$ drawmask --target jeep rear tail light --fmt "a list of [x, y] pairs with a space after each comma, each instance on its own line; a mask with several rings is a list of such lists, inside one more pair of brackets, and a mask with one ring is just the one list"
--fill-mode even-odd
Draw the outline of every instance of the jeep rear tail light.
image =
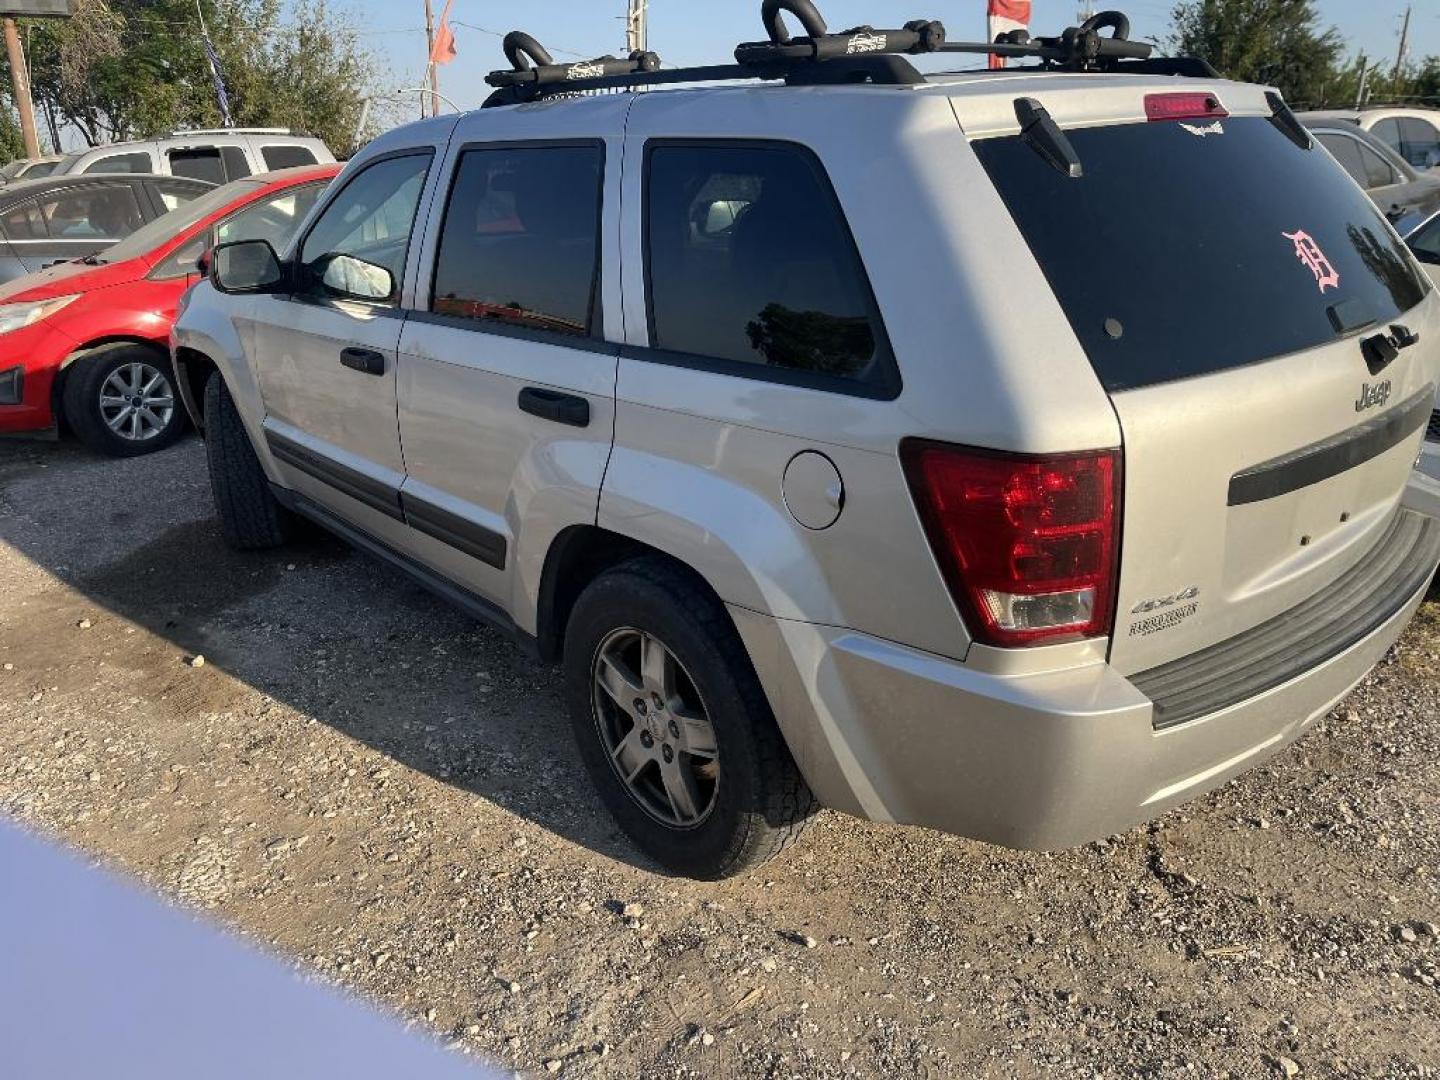
[[1158, 121], [1193, 119], [1216, 119], [1228, 116], [1228, 112], [1214, 95], [1209, 93], [1184, 92], [1168, 93], [1145, 94], [1144, 105], [1147, 121]]
[[1117, 574], [1121, 458], [1119, 450], [1040, 456], [1002, 453], [916, 440], [901, 445], [906, 475], [931, 546], [950, 590], [976, 641], [1002, 648], [1109, 634], [1111, 630]]

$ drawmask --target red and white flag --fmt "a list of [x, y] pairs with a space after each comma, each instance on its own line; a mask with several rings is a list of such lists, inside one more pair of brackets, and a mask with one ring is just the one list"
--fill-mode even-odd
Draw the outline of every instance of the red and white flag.
[[[992, 44], [999, 34], [1019, 29], [1027, 29], [1031, 16], [1031, 0], [988, 0], [987, 20], [988, 24], [988, 39]], [[989, 68], [1003, 68], [1006, 62], [1004, 57], [990, 54], [988, 64]]]
[[454, 36], [449, 24], [449, 17], [453, 0], [446, 0], [434, 37], [429, 59], [431, 64], [442, 65], [453, 61], [457, 55]]

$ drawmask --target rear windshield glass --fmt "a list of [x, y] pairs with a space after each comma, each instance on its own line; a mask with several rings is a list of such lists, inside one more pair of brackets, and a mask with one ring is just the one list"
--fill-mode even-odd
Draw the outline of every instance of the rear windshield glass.
[[1420, 301], [1425, 288], [1369, 198], [1319, 146], [1304, 151], [1264, 117], [1106, 126], [1065, 132], [1082, 163], [1083, 176], [1070, 179], [1017, 136], [975, 141], [974, 149], [1013, 215], [1107, 391], [1118, 391], [1234, 368], [1335, 340], [1337, 335], [1391, 320]]

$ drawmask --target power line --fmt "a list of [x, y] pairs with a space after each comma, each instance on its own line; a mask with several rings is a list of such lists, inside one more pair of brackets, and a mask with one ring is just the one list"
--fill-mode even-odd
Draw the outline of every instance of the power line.
[[[452, 19], [452, 25], [461, 26], [501, 39], [505, 37], [505, 33], [484, 27]], [[551, 46], [545, 43], [548, 50], [553, 54], [567, 55], [582, 60], [591, 58], [591, 54], [583, 53], [575, 51]]]

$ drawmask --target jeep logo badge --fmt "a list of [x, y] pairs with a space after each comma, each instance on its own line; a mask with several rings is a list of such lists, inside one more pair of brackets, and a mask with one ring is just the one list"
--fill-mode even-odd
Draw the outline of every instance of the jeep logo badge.
[[1361, 394], [1354, 404], [1355, 412], [1361, 412], [1376, 406], [1385, 404], [1391, 393], [1391, 383], [1389, 379], [1376, 383], [1363, 383]]

